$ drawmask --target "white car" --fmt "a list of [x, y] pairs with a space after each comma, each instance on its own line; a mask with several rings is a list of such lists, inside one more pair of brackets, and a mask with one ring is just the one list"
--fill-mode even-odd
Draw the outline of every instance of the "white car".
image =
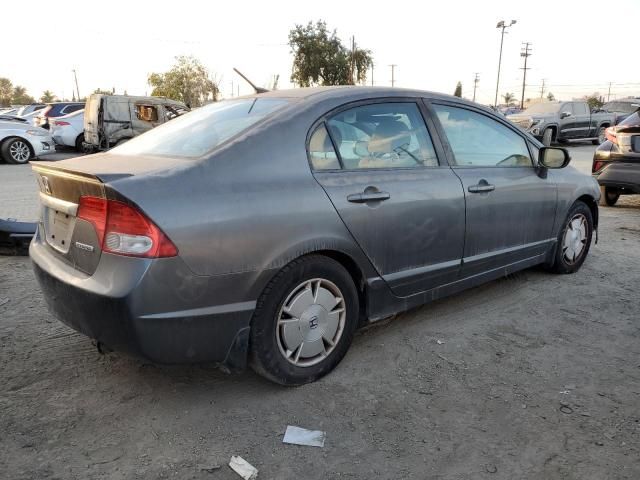
[[55, 146], [52, 138], [50, 134], [47, 130], [37, 127], [32, 126], [27, 123], [12, 121], [0, 121], [0, 158], [8, 163], [17, 164], [23, 164], [36, 157], [49, 153], [55, 153]]
[[58, 145], [74, 147], [79, 151], [83, 151], [84, 133], [84, 109], [66, 115], [52, 119], [50, 119], [50, 131], [54, 141]]

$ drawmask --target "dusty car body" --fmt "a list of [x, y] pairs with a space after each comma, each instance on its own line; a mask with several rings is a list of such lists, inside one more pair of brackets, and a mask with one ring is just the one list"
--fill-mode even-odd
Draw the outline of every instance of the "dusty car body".
[[84, 122], [84, 141], [87, 147], [97, 150], [105, 150], [122, 143], [185, 113], [190, 110], [183, 103], [160, 97], [92, 94], [86, 102]]
[[578, 269], [586, 257], [598, 216], [599, 189], [596, 181], [568, 166], [567, 151], [546, 147], [491, 110], [454, 97], [420, 91], [382, 88], [342, 87], [271, 92], [205, 106], [106, 153], [34, 166], [44, 212], [30, 249], [37, 277], [50, 307], [63, 322], [114, 349], [131, 351], [162, 363], [215, 361], [239, 369], [249, 362], [257, 371], [282, 384], [297, 384], [315, 380], [330, 371], [345, 354], [356, 327], [537, 264], [568, 274]]

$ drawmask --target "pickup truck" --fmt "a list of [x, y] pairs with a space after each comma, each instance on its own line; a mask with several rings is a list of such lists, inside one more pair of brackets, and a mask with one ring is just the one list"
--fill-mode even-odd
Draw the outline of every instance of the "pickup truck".
[[594, 145], [598, 145], [606, 141], [605, 132], [607, 127], [615, 125], [616, 116], [612, 113], [604, 112], [592, 113], [587, 102], [581, 101], [570, 101], [568, 102], [547, 102], [534, 104], [521, 113], [507, 116], [508, 119], [540, 140], [545, 146], [549, 146], [553, 142], [562, 142], [574, 140], [591, 140]]

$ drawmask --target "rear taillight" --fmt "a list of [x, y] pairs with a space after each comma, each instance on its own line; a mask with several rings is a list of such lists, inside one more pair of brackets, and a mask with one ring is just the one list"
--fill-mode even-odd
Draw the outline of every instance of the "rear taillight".
[[77, 217], [92, 223], [103, 251], [115, 254], [151, 258], [155, 258], [176, 256], [178, 252], [176, 247], [156, 225], [135, 207], [119, 201], [102, 199], [96, 197], [84, 196], [80, 198]]
[[58, 120], [53, 122], [57, 126], [66, 126], [70, 125], [70, 123], [65, 121], [60, 121]]
[[605, 131], [605, 133], [606, 139], [616, 144], [618, 143], [617, 139], [616, 128], [614, 127], [608, 127]]
[[610, 162], [607, 161], [597, 160], [592, 163], [592, 173], [596, 173], [600, 171]]

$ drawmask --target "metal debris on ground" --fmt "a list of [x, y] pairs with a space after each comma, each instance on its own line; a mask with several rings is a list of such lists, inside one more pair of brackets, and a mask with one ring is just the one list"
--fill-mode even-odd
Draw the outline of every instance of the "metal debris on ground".
[[210, 465], [199, 465], [198, 468], [201, 471], [205, 471], [209, 473], [212, 473], [217, 470], [221, 468], [221, 466], [217, 464], [212, 464]]
[[240, 456], [232, 456], [229, 465], [230, 468], [245, 480], [253, 480], [257, 479], [258, 471], [255, 467], [250, 464]]
[[319, 447], [323, 447], [326, 435], [326, 433], [322, 431], [315, 431], [288, 425], [283, 439], [283, 443]]
[[445, 343], [445, 341], [438, 339], [437, 338], [436, 343], [439, 345], [441, 345]]

